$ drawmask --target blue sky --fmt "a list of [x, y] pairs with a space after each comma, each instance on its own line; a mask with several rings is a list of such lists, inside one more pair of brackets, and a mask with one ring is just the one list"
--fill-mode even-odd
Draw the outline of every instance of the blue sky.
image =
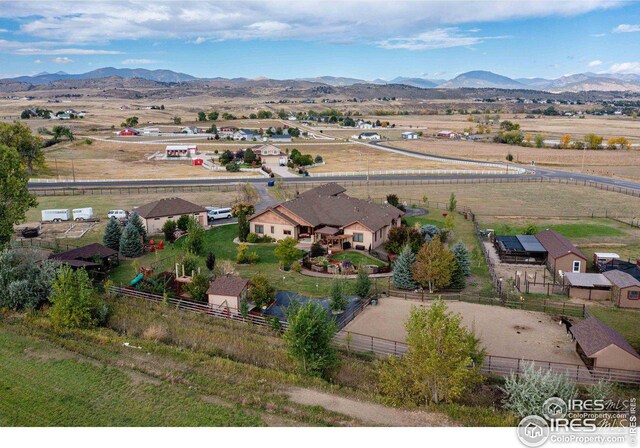
[[587, 71], [625, 73], [640, 73], [640, 2], [609, 0], [420, 1], [416, 0], [291, 1], [275, 0], [249, 1], [120, 1], [114, 2], [28, 1], [0, 0], [0, 77], [60, 71], [79, 73], [106, 66], [123, 67], [165, 68], [202, 77], [267, 77], [281, 79], [327, 75], [369, 79], [402, 76], [438, 78], [450, 78], [468, 70], [488, 70], [511, 77], [554, 77]]

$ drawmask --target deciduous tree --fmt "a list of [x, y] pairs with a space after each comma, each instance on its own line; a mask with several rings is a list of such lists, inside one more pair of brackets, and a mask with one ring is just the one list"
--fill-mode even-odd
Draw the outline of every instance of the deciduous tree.
[[442, 243], [438, 238], [425, 243], [416, 256], [416, 260], [412, 267], [413, 279], [424, 286], [428, 286], [429, 292], [447, 287], [450, 283], [452, 274], [455, 267], [455, 260], [453, 255]]
[[33, 174], [36, 170], [44, 167], [44, 155], [42, 149], [42, 141], [39, 136], [33, 135], [29, 127], [22, 123], [17, 121], [12, 123], [0, 123], [0, 145], [5, 145], [16, 150], [22, 160], [25, 164], [29, 175]]
[[276, 248], [274, 249], [274, 253], [279, 260], [281, 267], [285, 270], [289, 270], [293, 262], [297, 260], [301, 257], [301, 251], [297, 247], [298, 241], [292, 237], [288, 237], [279, 241], [278, 242]]
[[474, 334], [463, 326], [461, 316], [448, 313], [444, 302], [438, 299], [428, 309], [413, 307], [405, 326], [407, 333], [406, 341], [408, 346], [407, 352], [402, 359], [392, 358], [387, 363], [383, 363], [379, 368], [380, 390], [395, 405], [425, 404], [456, 401], [481, 380], [480, 369], [485, 354], [479, 347], [479, 341]]
[[10, 241], [14, 231], [13, 226], [23, 221], [27, 210], [37, 205], [37, 201], [34, 195], [30, 194], [28, 190], [28, 175], [25, 169], [24, 164], [16, 150], [0, 143], [0, 249], [6, 246]]
[[284, 334], [284, 338], [287, 344], [289, 354], [298, 364], [303, 372], [313, 375], [322, 376], [337, 365], [339, 361], [337, 350], [333, 344], [333, 338], [338, 329], [334, 320], [330, 318], [329, 313], [317, 301], [307, 301], [301, 304], [295, 303], [286, 309], [286, 314], [288, 326]]

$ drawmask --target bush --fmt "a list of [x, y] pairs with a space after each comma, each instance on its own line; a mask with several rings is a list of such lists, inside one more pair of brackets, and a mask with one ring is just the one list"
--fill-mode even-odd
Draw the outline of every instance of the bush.
[[261, 274], [259, 274], [252, 277], [251, 282], [251, 301], [259, 308], [265, 307], [271, 304], [275, 300], [276, 294], [276, 290], [269, 282], [268, 278]]
[[163, 232], [165, 239], [169, 242], [174, 242], [175, 238], [175, 232], [177, 229], [177, 225], [176, 221], [172, 220], [168, 220], [163, 224], [162, 231]]
[[143, 333], [143, 338], [149, 340], [160, 342], [170, 342], [171, 339], [168, 328], [163, 324], [151, 324]]
[[318, 241], [312, 244], [310, 249], [309, 256], [312, 258], [323, 256], [326, 254], [326, 250], [322, 247], [322, 244]]
[[257, 263], [258, 259], [257, 253], [248, 250], [248, 247], [246, 243], [241, 243], [238, 247], [237, 251], [236, 260], [237, 264], [253, 264]]
[[343, 312], [348, 304], [347, 287], [345, 280], [341, 278], [337, 278], [332, 281], [331, 287], [329, 305], [332, 311], [337, 312]]
[[557, 397], [562, 399], [566, 402], [576, 397], [576, 387], [565, 374], [558, 374], [546, 369], [536, 368], [534, 362], [530, 362], [525, 365], [524, 371], [520, 375], [510, 374], [501, 389], [506, 395], [503, 404], [504, 408], [512, 411], [523, 417], [530, 415], [539, 415], [542, 411], [542, 406], [545, 401], [552, 397]]
[[37, 261], [36, 253], [25, 253], [21, 250], [13, 249], [6, 249], [0, 253], [0, 307], [16, 310], [37, 308], [47, 300], [51, 292], [52, 285], [56, 275], [57, 262], [50, 260]]
[[230, 162], [225, 165], [226, 170], [229, 172], [240, 172], [240, 165], [237, 164], [233, 162]]
[[302, 269], [302, 263], [299, 261], [295, 261], [291, 266], [291, 270], [294, 272], [300, 273]]
[[95, 298], [89, 277], [85, 269], [74, 270], [64, 264], [59, 270], [53, 285], [53, 292], [50, 299], [53, 305], [50, 310], [51, 321], [54, 328], [58, 330], [77, 328], [89, 328], [94, 326], [99, 322], [98, 311], [100, 304]]
[[285, 271], [290, 269], [292, 263], [301, 257], [301, 251], [296, 247], [298, 243], [296, 239], [289, 237], [279, 241], [276, 248], [274, 249], [274, 253], [279, 260], [281, 266]]
[[188, 233], [186, 238], [185, 245], [187, 251], [196, 255], [198, 255], [203, 251], [204, 247], [204, 230], [202, 226], [191, 216], [188, 221], [187, 228]]
[[[179, 258], [178, 263], [184, 266], [184, 271], [185, 275], [192, 275], [192, 273], [196, 272], [198, 267], [199, 262], [199, 258], [192, 254], [187, 254]], [[181, 276], [181, 271], [180, 274]]]
[[185, 284], [185, 289], [191, 296], [194, 300], [199, 301], [207, 301], [207, 295], [206, 293], [209, 287], [209, 279], [207, 275], [200, 273], [196, 273], [192, 278], [191, 282]]
[[257, 234], [253, 233], [249, 233], [247, 236], [247, 242], [250, 243], [256, 243], [258, 242], [260, 238]]
[[190, 217], [187, 215], [182, 215], [178, 218], [177, 223], [177, 225], [178, 229], [184, 232], [186, 232], [187, 231]]

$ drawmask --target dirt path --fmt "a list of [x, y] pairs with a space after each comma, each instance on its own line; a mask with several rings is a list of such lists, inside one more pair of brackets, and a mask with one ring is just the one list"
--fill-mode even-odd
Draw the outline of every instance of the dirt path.
[[299, 404], [310, 406], [320, 406], [330, 411], [346, 415], [359, 420], [368, 425], [395, 426], [414, 426], [418, 427], [439, 426], [454, 426], [450, 419], [442, 414], [423, 411], [412, 411], [390, 408], [374, 403], [361, 401], [319, 391], [294, 387], [287, 392], [290, 400]]

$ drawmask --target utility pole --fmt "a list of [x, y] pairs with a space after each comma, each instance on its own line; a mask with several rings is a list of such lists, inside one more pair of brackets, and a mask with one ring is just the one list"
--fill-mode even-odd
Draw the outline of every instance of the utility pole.
[[72, 172], [73, 180], [74, 184], [76, 180], [75, 177], [75, 169], [74, 162], [72, 159]]
[[583, 147], [583, 151], [582, 164], [581, 172], [584, 173], [585, 158], [586, 152], [586, 143]]

